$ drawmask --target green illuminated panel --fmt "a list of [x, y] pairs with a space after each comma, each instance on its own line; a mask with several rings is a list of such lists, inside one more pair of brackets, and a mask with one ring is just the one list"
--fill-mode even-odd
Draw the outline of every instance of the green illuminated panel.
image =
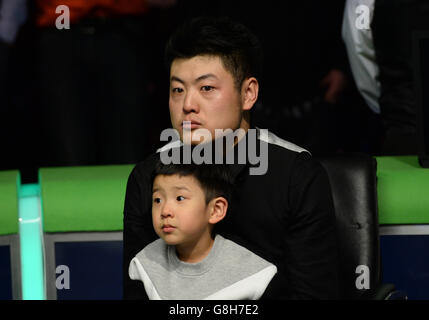
[[0, 174], [0, 235], [17, 234], [19, 229], [18, 224], [18, 192], [17, 187], [19, 186], [20, 176], [19, 171], [13, 170], [15, 171], [1, 171]]
[[42, 242], [43, 236], [41, 220], [40, 192], [40, 188], [38, 184], [29, 184], [25, 185], [21, 185], [19, 192], [19, 228], [21, 251], [22, 296], [24, 300], [45, 300], [44, 278], [43, 257], [43, 249]]
[[43, 226], [44, 232], [70, 232], [93, 231], [118, 231], [123, 229], [123, 210], [127, 181], [134, 165], [109, 165], [104, 166], [61, 167], [45, 168], [39, 169], [39, 180], [43, 202]]
[[418, 162], [417, 156], [396, 156], [394, 157], [385, 156], [381, 157], [377, 157], [377, 182], [379, 215], [379, 224], [429, 224], [429, 169], [421, 167]]

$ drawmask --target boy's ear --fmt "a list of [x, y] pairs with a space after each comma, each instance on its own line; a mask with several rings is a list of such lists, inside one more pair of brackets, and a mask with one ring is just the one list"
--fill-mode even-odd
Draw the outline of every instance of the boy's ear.
[[228, 205], [228, 204], [227, 200], [223, 197], [219, 197], [212, 199], [210, 205], [210, 212], [209, 223], [211, 224], [215, 224], [222, 220], [225, 216], [227, 211]]

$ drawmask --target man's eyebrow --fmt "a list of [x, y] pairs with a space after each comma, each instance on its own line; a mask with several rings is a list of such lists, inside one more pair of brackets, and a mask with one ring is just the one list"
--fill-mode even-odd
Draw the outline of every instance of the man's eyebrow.
[[199, 77], [194, 81], [197, 82], [198, 82], [205, 79], [209, 78], [213, 78], [218, 79], [214, 74], [210, 73], [209, 74], [205, 74]]
[[[200, 81], [204, 80], [208, 78], [212, 78], [217, 79], [219, 78], [215, 75], [211, 73], [206, 74], [202, 75], [195, 79], [194, 83], [196, 83]], [[185, 81], [176, 76], [173, 75], [171, 78], [171, 81], [175, 81], [179, 82], [183, 84], [185, 84]]]
[[176, 81], [181, 83], [184, 84], [185, 82], [181, 79], [175, 76], [172, 76], [171, 79], [171, 81]]

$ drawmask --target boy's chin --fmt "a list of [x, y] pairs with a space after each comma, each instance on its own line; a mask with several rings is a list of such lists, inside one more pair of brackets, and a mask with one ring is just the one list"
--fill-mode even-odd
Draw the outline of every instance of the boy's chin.
[[180, 244], [180, 241], [176, 240], [178, 239], [174, 239], [171, 237], [167, 236], [163, 236], [161, 237], [167, 245], [175, 245]]

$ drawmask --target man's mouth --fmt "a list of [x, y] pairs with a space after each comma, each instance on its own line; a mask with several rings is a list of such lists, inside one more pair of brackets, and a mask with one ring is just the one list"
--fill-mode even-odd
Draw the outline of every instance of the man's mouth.
[[197, 128], [201, 127], [201, 123], [197, 122], [199, 121], [189, 120], [184, 120], [182, 123], [182, 125], [183, 129], [188, 130], [196, 129]]

